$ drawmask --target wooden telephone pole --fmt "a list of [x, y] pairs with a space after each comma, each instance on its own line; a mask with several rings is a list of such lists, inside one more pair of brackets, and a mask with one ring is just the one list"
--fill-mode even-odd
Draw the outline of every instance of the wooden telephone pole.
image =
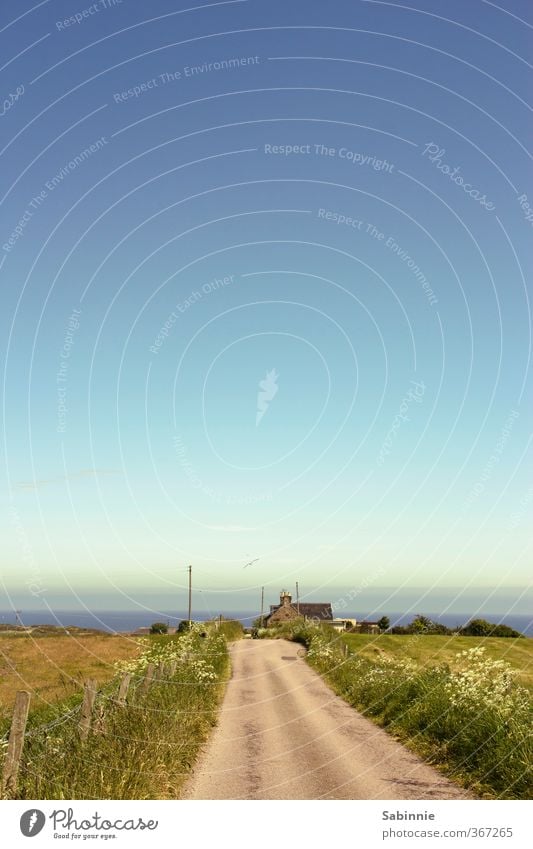
[[300, 614], [299, 593], [299, 584], [297, 580], [296, 583], [296, 593], [297, 607], [297, 611], [298, 617]]
[[260, 623], [260, 627], [263, 628], [264, 624], [264, 585], [261, 589], [261, 606]]
[[189, 628], [191, 627], [192, 615], [192, 567], [190, 564], [188, 567], [188, 573], [189, 577], [188, 584], [188, 620]]

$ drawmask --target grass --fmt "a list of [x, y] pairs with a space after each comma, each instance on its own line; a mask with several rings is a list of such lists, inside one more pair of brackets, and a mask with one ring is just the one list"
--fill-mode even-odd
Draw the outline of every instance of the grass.
[[238, 620], [226, 619], [223, 618], [220, 623], [220, 631], [228, 641], [234, 641], [242, 638], [243, 634], [243, 626]]
[[54, 637], [12, 636], [1, 636], [0, 641], [0, 727], [10, 715], [17, 690], [28, 690], [32, 693], [31, 710], [40, 709], [81, 692], [83, 681], [89, 678], [95, 678], [99, 685], [109, 681], [115, 674], [114, 662], [134, 658], [139, 654], [139, 646], [135, 639], [126, 636], [98, 635], [75, 636], [62, 634]]
[[422, 666], [439, 665], [443, 663], [452, 663], [458, 652], [480, 646], [485, 648], [487, 657], [496, 660], [503, 660], [511, 665], [517, 672], [517, 681], [523, 686], [533, 691], [533, 639], [518, 639], [483, 637], [469, 637], [421, 635], [384, 635], [346, 634], [341, 637], [351, 651], [369, 659], [375, 658], [381, 653], [391, 658], [401, 659], [410, 658]]
[[[30, 719], [24, 746], [16, 798], [25, 799], [162, 799], [178, 797], [201, 745], [216, 722], [219, 704], [229, 672], [229, 658], [226, 639], [211, 625], [199, 625], [177, 637], [151, 637], [140, 639], [136, 655], [132, 659], [123, 661], [115, 676], [99, 693], [95, 706], [92, 732], [84, 743], [79, 737], [79, 695], [48, 708], [47, 725], [43, 727], [43, 716], [34, 714]], [[164, 664], [161, 675], [144, 694], [142, 684], [148, 663]], [[118, 704], [116, 696], [120, 679], [126, 672], [133, 676], [126, 704]], [[57, 724], [49, 723], [56, 716]]]
[[501, 638], [477, 638], [350, 635], [340, 637], [326, 626], [314, 627], [298, 623], [266, 634], [299, 641], [308, 647], [307, 661], [341, 697], [454, 780], [483, 798], [530, 799], [533, 791], [532, 701], [530, 691], [516, 681], [513, 669], [524, 678], [524, 660], [530, 660], [530, 641]]

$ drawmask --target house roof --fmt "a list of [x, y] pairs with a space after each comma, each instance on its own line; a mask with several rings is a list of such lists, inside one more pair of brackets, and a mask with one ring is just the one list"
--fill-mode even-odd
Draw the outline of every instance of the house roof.
[[324, 620], [331, 620], [333, 619], [331, 603], [300, 603], [299, 606], [300, 614], [307, 617], [317, 617]]
[[[325, 621], [330, 621], [333, 619], [331, 603], [301, 603], [298, 605], [293, 602], [289, 607], [297, 614], [299, 606], [300, 615], [309, 618], [316, 618]], [[264, 618], [267, 618], [280, 609], [283, 605], [271, 606], [270, 613]]]

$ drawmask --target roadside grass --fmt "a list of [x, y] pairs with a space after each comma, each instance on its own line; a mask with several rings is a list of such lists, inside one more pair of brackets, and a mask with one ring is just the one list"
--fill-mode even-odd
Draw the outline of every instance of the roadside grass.
[[[16, 799], [161, 799], [178, 797], [200, 747], [216, 722], [218, 708], [229, 672], [229, 657], [225, 638], [211, 625], [194, 625], [192, 630], [176, 637], [149, 637], [137, 640], [137, 656], [118, 662], [114, 671], [115, 677], [99, 691], [94, 712], [93, 730], [85, 742], [80, 739], [78, 727], [81, 696], [76, 695], [47, 709], [46, 723], [43, 727], [43, 710], [30, 715], [24, 747]], [[148, 663], [164, 664], [162, 674], [143, 695], [142, 683]], [[119, 704], [116, 698], [120, 679], [127, 671], [133, 676], [126, 704]]]
[[63, 635], [42, 637], [24, 636], [1, 636], [0, 641], [0, 729], [10, 718], [17, 690], [27, 690], [32, 693], [31, 711], [46, 708], [59, 700], [63, 700], [81, 693], [85, 679], [95, 678], [100, 686], [115, 676], [115, 664], [118, 660], [134, 658], [139, 654], [140, 648], [135, 638], [124, 636], [102, 635], [79, 636]]
[[240, 639], [243, 637], [244, 631], [241, 621], [229, 619], [222, 619], [219, 630], [228, 641], [232, 641]]
[[464, 637], [445, 635], [395, 635], [383, 634], [379, 635], [353, 634], [342, 634], [342, 639], [348, 646], [351, 651], [369, 659], [375, 658], [377, 654], [383, 653], [391, 658], [401, 659], [410, 658], [421, 666], [436, 665], [453, 662], [458, 652], [482, 646], [488, 658], [507, 662], [517, 673], [517, 682], [533, 691], [533, 639], [525, 638]]
[[[517, 682], [517, 670], [500, 657], [508, 650], [502, 645], [497, 660], [498, 643], [508, 643], [506, 638], [477, 639], [421, 636], [415, 641], [396, 636], [372, 638], [362, 634], [364, 641], [359, 641], [359, 635], [340, 637], [327, 626], [315, 627], [298, 623], [264, 635], [296, 640], [307, 646], [307, 661], [342, 698], [392, 734], [454, 780], [485, 798], [530, 799], [533, 789], [532, 779], [533, 749], [531, 732], [533, 716], [531, 693]], [[431, 656], [430, 647], [424, 648], [425, 641], [434, 639], [455, 642], [453, 655], [445, 663], [439, 655]], [[403, 640], [411, 641], [411, 651], [419, 651], [418, 662], [405, 650], [383, 650], [388, 641]], [[492, 644], [492, 658], [485, 649], [487, 640]]]

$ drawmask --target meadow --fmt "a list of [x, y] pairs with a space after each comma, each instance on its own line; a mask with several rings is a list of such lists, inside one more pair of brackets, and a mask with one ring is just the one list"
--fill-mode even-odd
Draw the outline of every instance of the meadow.
[[91, 678], [96, 679], [99, 685], [109, 681], [116, 673], [114, 665], [117, 661], [135, 658], [140, 651], [137, 641], [133, 637], [101, 634], [57, 634], [51, 632], [46, 636], [20, 633], [0, 635], [0, 726], [10, 714], [17, 690], [28, 690], [32, 693], [31, 710], [39, 709], [81, 692], [84, 680]]
[[387, 635], [346, 634], [341, 637], [351, 651], [369, 659], [381, 654], [392, 659], [410, 659], [422, 666], [427, 666], [453, 663], [456, 656], [460, 651], [482, 646], [487, 657], [495, 661], [505, 661], [517, 672], [516, 680], [523, 686], [533, 691], [533, 639], [529, 638], [514, 639], [483, 637], [467, 637], [436, 635]]

